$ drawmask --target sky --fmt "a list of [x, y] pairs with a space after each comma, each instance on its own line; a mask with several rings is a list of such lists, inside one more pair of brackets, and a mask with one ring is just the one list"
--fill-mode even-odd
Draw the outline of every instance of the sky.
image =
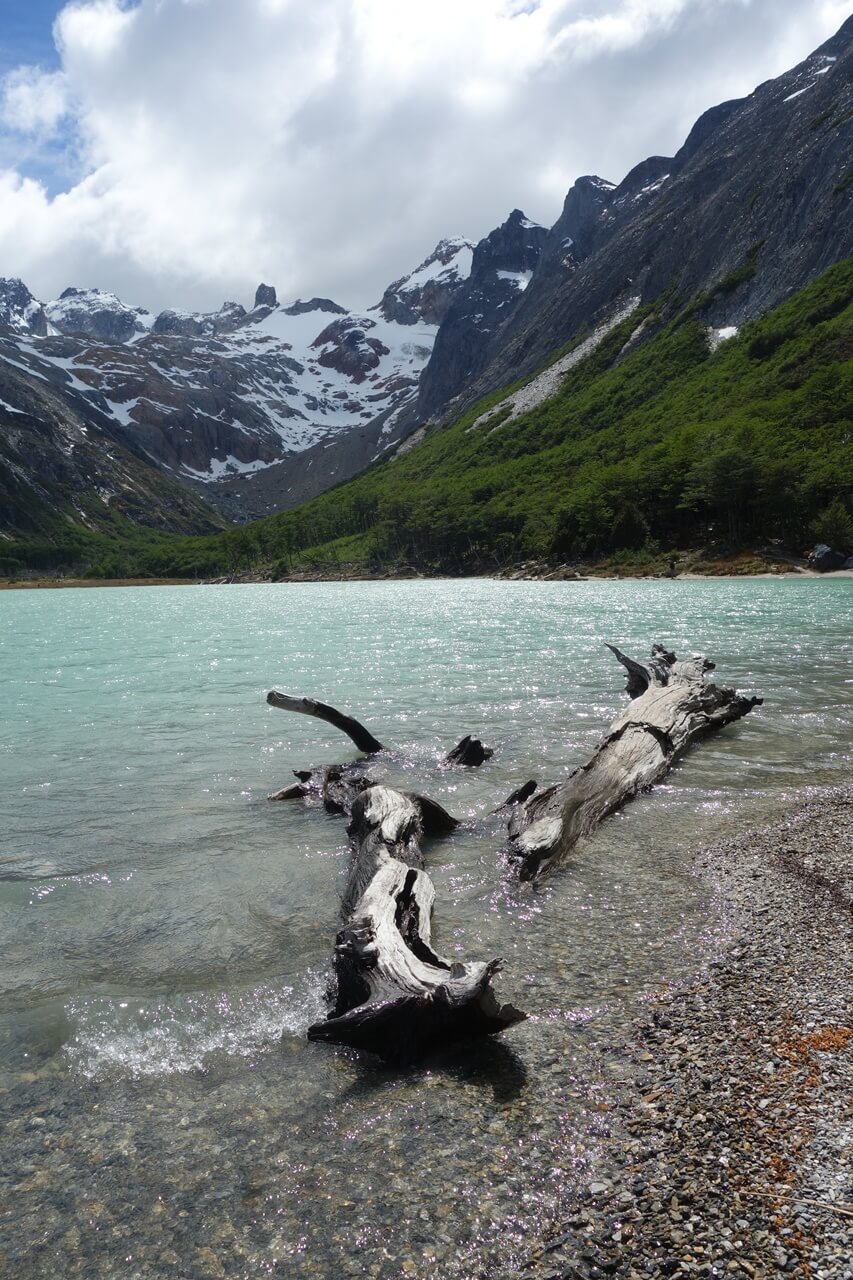
[[443, 236], [483, 237], [516, 207], [549, 226], [575, 177], [593, 172], [614, 182], [649, 154], [673, 154], [701, 111], [788, 69], [830, 36], [853, 11], [851, 0], [70, 0], [0, 0], [0, 275], [21, 277], [43, 301], [70, 285], [110, 289], [135, 306], [213, 309], [232, 298], [249, 306], [260, 281], [275, 285], [281, 300], [322, 295], [354, 307], [375, 303], [388, 283], [416, 267]]

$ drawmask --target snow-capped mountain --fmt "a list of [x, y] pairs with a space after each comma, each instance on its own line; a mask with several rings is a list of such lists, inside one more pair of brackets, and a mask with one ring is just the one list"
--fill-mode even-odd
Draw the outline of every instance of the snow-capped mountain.
[[35, 299], [26, 286], [19, 278], [0, 278], [0, 326], [5, 326], [17, 333], [45, 336], [48, 332], [48, 325], [43, 305]]
[[69, 287], [58, 298], [44, 306], [50, 332], [108, 343], [125, 343], [136, 335], [148, 332], [154, 323], [154, 316], [142, 309], [127, 307], [115, 294], [97, 289], [81, 290]]
[[[76, 392], [133, 438], [153, 462], [233, 517], [244, 518], [288, 506], [361, 468], [398, 436], [402, 411], [416, 400], [419, 376], [430, 356], [439, 323], [470, 273], [473, 245], [460, 238], [445, 241], [411, 274], [396, 281], [369, 312], [350, 311], [326, 298], [281, 305], [272, 285], [260, 285], [250, 311], [232, 301], [210, 314], [167, 311], [155, 316], [98, 289], [66, 289], [58, 300], [41, 305], [20, 280], [0, 281], [0, 359], [29, 371], [33, 377]], [[318, 453], [324, 464], [311, 474]]]

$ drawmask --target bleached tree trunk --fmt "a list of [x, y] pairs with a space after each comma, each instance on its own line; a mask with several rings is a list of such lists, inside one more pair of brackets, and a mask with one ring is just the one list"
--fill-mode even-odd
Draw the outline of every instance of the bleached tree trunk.
[[681, 661], [657, 644], [648, 663], [639, 662], [608, 646], [628, 673], [627, 689], [632, 698], [627, 708], [618, 716], [588, 762], [575, 769], [566, 780], [515, 805], [509, 819], [510, 857], [517, 861], [519, 878], [537, 881], [558, 866], [581, 837], [588, 836], [604, 818], [666, 776], [678, 756], [703, 735], [738, 720], [762, 701], [705, 681], [705, 674], [715, 666], [702, 657]]

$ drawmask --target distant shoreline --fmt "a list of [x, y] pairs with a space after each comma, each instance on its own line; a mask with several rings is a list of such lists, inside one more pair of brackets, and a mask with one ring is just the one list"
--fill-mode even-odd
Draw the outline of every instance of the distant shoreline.
[[193, 579], [130, 578], [114, 579], [59, 579], [47, 578], [39, 579], [0, 582], [0, 590], [16, 590], [111, 587], [132, 586], [160, 586], [203, 585], [199, 580]]
[[0, 582], [0, 591], [135, 587], [249, 585], [284, 585], [314, 583], [407, 581], [458, 581], [473, 578], [501, 581], [547, 581], [573, 583], [592, 581], [691, 581], [796, 578], [823, 579], [853, 579], [853, 570], [844, 569], [826, 572], [803, 568], [785, 570], [727, 573], [703, 573], [684, 571], [672, 577], [666, 574], [620, 573], [612, 569], [568, 573], [560, 571], [544, 572], [517, 570], [480, 574], [415, 574], [406, 572], [377, 574], [307, 572], [277, 579], [247, 577], [230, 582], [222, 579], [211, 580], [180, 578], [57, 579], [49, 578]]

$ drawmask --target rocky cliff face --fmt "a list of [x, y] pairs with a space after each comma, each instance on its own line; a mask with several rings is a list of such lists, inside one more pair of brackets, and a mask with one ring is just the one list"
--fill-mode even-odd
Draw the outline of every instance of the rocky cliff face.
[[439, 333], [432, 360], [422, 379], [421, 415], [446, 414], [538, 367], [552, 352], [580, 331], [605, 320], [632, 296], [650, 302], [668, 291], [670, 315], [696, 295], [703, 295], [702, 313], [710, 327], [728, 329], [768, 310], [837, 261], [853, 254], [853, 17], [831, 40], [791, 71], [758, 87], [749, 97], [721, 104], [702, 115], [675, 157], [652, 157], [636, 167], [616, 186], [597, 177], [580, 177], [568, 194], [561, 217], [549, 233], [529, 285], [467, 363], [469, 375], [451, 365], [446, 374], [441, 362], [448, 359], [444, 328]]
[[549, 233], [545, 228], [528, 219], [516, 208], [505, 222], [477, 244], [473, 251], [469, 278], [453, 297], [438, 332], [430, 361], [421, 377], [417, 408], [418, 419], [427, 418], [465, 387], [483, 368], [495, 332], [503, 326], [506, 316], [514, 310], [538, 266]]
[[454, 298], [470, 275], [474, 245], [460, 237], [441, 241], [433, 252], [413, 273], [392, 283], [385, 292], [379, 304], [371, 310], [379, 311], [386, 321], [403, 325], [414, 325], [420, 323], [438, 326], [443, 322]]

